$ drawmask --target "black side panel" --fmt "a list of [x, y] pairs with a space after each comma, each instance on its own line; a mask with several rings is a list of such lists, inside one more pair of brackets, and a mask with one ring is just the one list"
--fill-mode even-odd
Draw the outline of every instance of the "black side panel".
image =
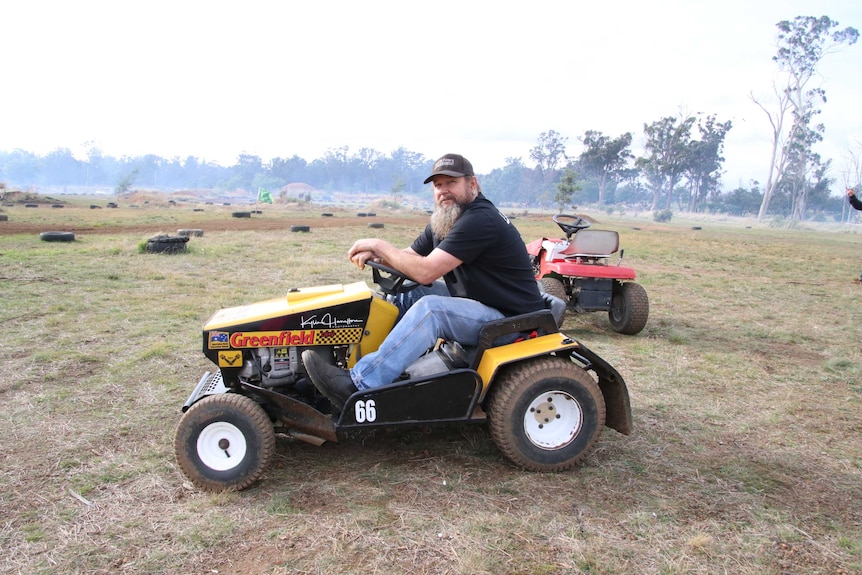
[[339, 423], [339, 428], [371, 427], [375, 426], [460, 421], [470, 418], [481, 390], [481, 379], [475, 371], [464, 369], [453, 371], [440, 378], [410, 380], [370, 390], [356, 392], [347, 401]]
[[573, 287], [579, 288], [577, 291], [577, 297], [575, 301], [571, 300], [569, 303], [581, 311], [591, 311], [608, 310], [611, 304], [613, 289], [613, 280], [604, 278], [578, 278], [572, 282]]

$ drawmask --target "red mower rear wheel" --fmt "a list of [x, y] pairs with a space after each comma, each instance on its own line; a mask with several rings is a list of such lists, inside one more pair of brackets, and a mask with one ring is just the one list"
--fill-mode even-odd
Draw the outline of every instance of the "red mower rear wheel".
[[633, 282], [615, 283], [610, 310], [609, 308], [608, 314], [610, 323], [614, 331], [627, 335], [634, 335], [640, 332], [646, 325], [649, 313], [649, 301], [645, 289], [639, 284]]

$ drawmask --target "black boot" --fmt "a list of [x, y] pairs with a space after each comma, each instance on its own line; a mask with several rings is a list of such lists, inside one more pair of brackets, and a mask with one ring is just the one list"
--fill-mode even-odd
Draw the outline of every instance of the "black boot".
[[339, 368], [331, 364], [316, 351], [308, 348], [302, 354], [302, 361], [314, 385], [324, 396], [328, 398], [335, 408], [340, 411], [349, 397], [357, 390], [348, 371]]

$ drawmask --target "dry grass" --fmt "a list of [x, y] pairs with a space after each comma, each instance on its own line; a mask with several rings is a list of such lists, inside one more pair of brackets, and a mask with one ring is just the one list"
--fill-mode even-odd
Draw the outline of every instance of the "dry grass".
[[[200, 326], [216, 308], [275, 296], [294, 286], [371, 279], [347, 264], [344, 254], [354, 238], [375, 233], [405, 245], [423, 222], [422, 216], [369, 231], [365, 220], [345, 220], [341, 226], [297, 234], [277, 230], [211, 231], [189, 242], [189, 254], [169, 256], [138, 253], [142, 233], [78, 233], [75, 243], [49, 244], [30, 233], [0, 236], [0, 324], [3, 328], [0, 394], [3, 422], [0, 438], [0, 573], [251, 574], [369, 573], [536, 574], [862, 574], [862, 312], [859, 304], [862, 286], [851, 282], [862, 269], [862, 237], [847, 228], [780, 230], [734, 221], [676, 221], [656, 226], [645, 217], [610, 220], [596, 213], [595, 218], [620, 231], [627, 263], [635, 267], [651, 299], [651, 318], [644, 332], [635, 337], [614, 335], [603, 315], [569, 316], [564, 329], [606, 358], [626, 377], [632, 400], [636, 432], [628, 438], [607, 430], [584, 465], [562, 474], [531, 474], [514, 469], [501, 458], [484, 426], [384, 432], [318, 448], [280, 438], [275, 464], [260, 484], [242, 493], [211, 495], [192, 490], [174, 463], [171, 444], [180, 406], [207, 365], [200, 351]], [[172, 206], [113, 216], [135, 230], [142, 218], [169, 231], [192, 220]], [[95, 218], [85, 206], [40, 211], [46, 229], [60, 229], [71, 217]], [[548, 218], [515, 219], [525, 239], [560, 235]], [[268, 218], [316, 217], [316, 213], [263, 215]], [[20, 208], [6, 208], [12, 217], [36, 217]]]

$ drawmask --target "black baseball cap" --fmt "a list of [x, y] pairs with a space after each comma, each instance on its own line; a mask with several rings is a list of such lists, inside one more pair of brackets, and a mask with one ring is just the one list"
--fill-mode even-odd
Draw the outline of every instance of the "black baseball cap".
[[437, 175], [446, 175], [454, 177], [475, 176], [472, 165], [466, 158], [458, 154], [446, 154], [437, 160], [434, 164], [432, 174], [425, 179], [424, 183], [427, 184]]

